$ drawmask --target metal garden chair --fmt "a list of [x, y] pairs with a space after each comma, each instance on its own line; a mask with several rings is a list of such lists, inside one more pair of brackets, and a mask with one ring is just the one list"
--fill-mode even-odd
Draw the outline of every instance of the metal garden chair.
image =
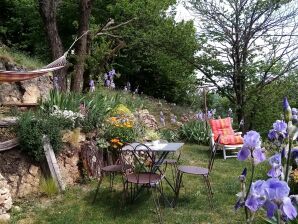
[[213, 193], [211, 185], [209, 178], [210, 175], [212, 170], [216, 152], [216, 147], [212, 147], [211, 153], [208, 165], [208, 168], [201, 167], [195, 166], [190, 166], [184, 165], [178, 166], [177, 170], [178, 170], [175, 188], [175, 198], [173, 203], [173, 207], [175, 207], [178, 199], [179, 193], [181, 186], [183, 174], [188, 174], [193, 175], [202, 176], [204, 181], [207, 188], [207, 193], [210, 204], [212, 207], [212, 205], [211, 201], [213, 197]]
[[[117, 149], [118, 158], [115, 164], [109, 165], [101, 168], [101, 174], [99, 179], [93, 201], [93, 203], [95, 202], [98, 192], [102, 182], [105, 175], [108, 174], [110, 179], [110, 190], [112, 190], [113, 186], [114, 179], [116, 174], [123, 174], [132, 168], [131, 164], [127, 163], [123, 156], [123, 151], [122, 153], [121, 149]], [[123, 181], [123, 187], [124, 185], [124, 179]]]

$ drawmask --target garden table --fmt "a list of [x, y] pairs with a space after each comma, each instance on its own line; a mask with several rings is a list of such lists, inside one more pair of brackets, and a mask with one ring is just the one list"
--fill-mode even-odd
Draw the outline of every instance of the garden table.
[[[166, 158], [170, 152], [176, 152], [185, 144], [183, 143], [160, 143], [156, 145], [154, 145], [151, 143], [145, 143], [146, 146], [150, 147], [151, 152], [153, 152], [160, 153], [159, 158], [155, 162], [153, 172], [156, 172], [163, 163]], [[139, 148], [138, 146], [136, 150], [134, 150], [136, 147], [137, 146], [141, 144], [136, 142], [125, 146], [122, 149], [122, 151], [130, 151], [133, 153], [136, 151], [140, 150], [141, 151], [146, 151], [146, 149], [148, 148], [140, 146]], [[165, 176], [164, 178], [173, 191], [174, 192], [175, 192], [175, 188]]]

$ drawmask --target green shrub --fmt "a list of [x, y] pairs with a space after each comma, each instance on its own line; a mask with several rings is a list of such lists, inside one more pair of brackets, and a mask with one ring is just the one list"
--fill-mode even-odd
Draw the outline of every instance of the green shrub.
[[203, 145], [208, 145], [210, 140], [210, 130], [208, 125], [206, 125], [206, 122], [200, 121], [191, 121], [182, 125], [179, 131], [180, 137], [183, 140], [190, 143], [202, 144]]
[[40, 102], [41, 108], [46, 112], [50, 112], [53, 107], [53, 106], [57, 106], [62, 110], [70, 110], [74, 112], [78, 112], [79, 111], [80, 103], [81, 102], [84, 100], [84, 97], [80, 94], [72, 92], [64, 93], [66, 92], [61, 92], [54, 90], [52, 90], [49, 95], [49, 98]]
[[47, 196], [50, 197], [54, 196], [54, 195], [58, 194], [59, 190], [54, 180], [52, 179], [54, 178], [48, 178], [42, 177], [40, 181], [40, 189], [41, 193], [42, 193]]
[[40, 161], [44, 156], [42, 140], [42, 135], [47, 135], [49, 138], [54, 151], [58, 153], [62, 145], [62, 141], [61, 130], [71, 128], [73, 123], [69, 120], [61, 117], [48, 116], [50, 115], [40, 112], [33, 113], [31, 112], [27, 112], [22, 114], [18, 121], [18, 125], [16, 127], [16, 132], [20, 142], [21, 150], [23, 151], [36, 161]]
[[160, 130], [161, 136], [161, 138], [168, 141], [169, 142], [174, 142], [179, 140], [179, 134], [178, 130], [165, 129], [161, 129], [163, 130]]

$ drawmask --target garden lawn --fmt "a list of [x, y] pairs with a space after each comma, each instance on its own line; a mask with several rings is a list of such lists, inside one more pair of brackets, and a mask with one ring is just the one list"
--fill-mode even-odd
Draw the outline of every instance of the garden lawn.
[[[155, 211], [155, 207], [151, 192], [143, 191], [141, 196], [132, 204], [123, 204], [121, 189], [122, 189], [121, 178], [116, 179], [114, 191], [110, 192], [108, 188], [108, 178], [105, 178], [96, 201], [93, 205], [92, 201], [96, 186], [95, 182], [85, 185], [81, 185], [67, 190], [64, 194], [51, 199], [37, 198], [39, 199], [32, 199], [26, 202], [20, 202], [21, 212], [13, 212], [13, 219], [12, 223], [49, 223], [62, 224], [70, 223], [125, 224], [141, 224], [158, 223], [158, 219]], [[205, 185], [201, 177], [196, 176], [184, 175], [183, 180], [183, 185], [176, 208], [171, 208], [167, 206], [162, 206], [162, 215], [164, 223], [184, 224], [211, 223], [245, 223], [244, 218], [244, 209], [234, 212], [234, 205], [236, 201], [236, 194], [239, 190], [239, 185], [238, 176], [246, 165], [250, 172], [249, 162], [241, 162], [234, 158], [223, 160], [221, 151], [216, 157], [214, 164], [214, 168], [211, 174], [211, 180], [214, 193], [213, 205], [213, 209], [210, 208]], [[185, 145], [182, 151], [181, 164], [197, 165], [207, 167], [209, 156], [209, 147], [194, 145]], [[265, 178], [269, 166], [265, 163], [257, 166], [256, 174], [256, 178]], [[264, 214], [262, 210], [257, 219], [256, 223], [264, 223], [261, 218]], [[167, 187], [164, 192], [170, 197], [171, 193]], [[170, 168], [167, 173], [170, 175]]]

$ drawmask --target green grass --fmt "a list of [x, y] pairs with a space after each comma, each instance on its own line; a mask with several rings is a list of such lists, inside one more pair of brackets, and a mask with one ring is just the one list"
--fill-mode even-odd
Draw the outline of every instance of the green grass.
[[0, 58], [2, 57], [21, 66], [23, 66], [29, 69], [33, 69], [40, 68], [46, 65], [39, 60], [39, 59], [31, 57], [28, 56], [23, 53], [9, 49], [4, 46], [1, 46], [0, 44]]
[[[145, 224], [158, 223], [158, 219], [154, 209], [155, 207], [151, 193], [146, 191], [142, 192], [142, 196], [132, 204], [123, 204], [121, 191], [122, 187], [120, 177], [116, 181], [115, 190], [110, 192], [108, 186], [108, 178], [105, 178], [102, 185], [96, 202], [91, 204], [93, 197], [96, 183], [94, 182], [87, 185], [82, 185], [69, 189], [62, 195], [48, 201], [38, 199], [20, 205], [23, 209], [21, 213], [15, 214], [12, 223], [17, 223], [22, 220], [20, 223], [52, 223], [59, 224], [70, 223], [125, 224]], [[246, 165], [249, 169], [249, 162], [240, 162], [233, 158], [224, 161], [221, 153], [217, 155], [214, 165], [214, 169], [211, 175], [211, 181], [214, 192], [213, 209], [210, 208], [206, 190], [202, 177], [186, 175], [183, 178], [184, 187], [181, 188], [179, 199], [176, 208], [171, 208], [167, 206], [162, 206], [162, 216], [165, 223], [183, 224], [214, 223], [244, 223], [244, 211], [240, 209], [236, 214], [233, 209], [236, 199], [235, 195], [239, 190], [238, 176]], [[207, 167], [209, 152], [207, 147], [203, 147], [195, 145], [185, 145], [182, 151], [181, 163]], [[256, 174], [256, 178], [265, 178], [266, 172], [268, 168], [266, 164], [262, 164], [257, 167]], [[168, 198], [172, 196], [171, 192], [168, 187], [164, 190]], [[260, 216], [255, 223], [262, 223]], [[260, 211], [259, 216], [264, 214]]]

